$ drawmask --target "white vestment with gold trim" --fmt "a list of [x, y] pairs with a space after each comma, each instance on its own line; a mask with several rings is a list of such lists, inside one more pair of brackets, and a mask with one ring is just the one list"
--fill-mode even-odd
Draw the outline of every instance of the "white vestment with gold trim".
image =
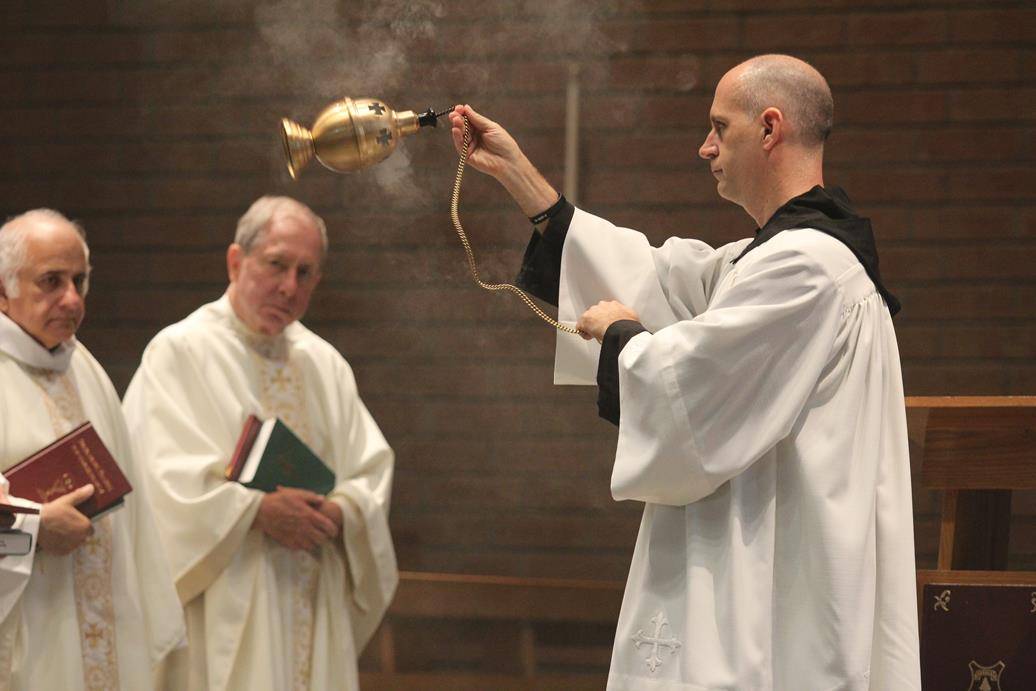
[[[399, 579], [387, 522], [394, 455], [359, 397], [350, 366], [332, 346], [296, 321], [277, 337], [258, 336], [242, 325], [225, 296], [164, 330], [150, 343], [125, 397], [124, 410], [139, 450], [157, 509], [157, 522], [187, 614], [189, 647], [170, 658], [159, 684], [168, 689], [307, 690], [358, 688], [356, 658], [380, 621]], [[251, 527], [263, 493], [223, 479], [225, 470], [248, 414], [282, 418], [336, 474], [338, 484], [329, 496], [343, 511], [345, 526], [341, 540], [310, 553], [288, 550]]]
[[[150, 688], [153, 667], [184, 640], [184, 623], [171, 576], [153, 524], [142, 479], [138, 475], [119, 402], [108, 377], [86, 348], [72, 340], [51, 354], [4, 315], [0, 315], [0, 468], [8, 468], [89, 419], [134, 487], [123, 507], [95, 521], [95, 534], [68, 556], [56, 556], [45, 551], [20, 557], [8, 556], [0, 560], [0, 689], [130, 691]], [[39, 518], [26, 516], [18, 526], [37, 536]]]

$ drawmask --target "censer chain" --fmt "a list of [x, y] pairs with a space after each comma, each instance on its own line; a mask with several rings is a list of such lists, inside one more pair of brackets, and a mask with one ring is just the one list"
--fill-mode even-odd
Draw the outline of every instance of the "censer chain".
[[480, 277], [472, 248], [460, 221], [458, 210], [461, 184], [471, 141], [470, 129], [468, 118], [464, 117], [463, 143], [451, 197], [451, 216], [454, 227], [464, 248], [472, 276], [475, 282], [484, 289], [492, 291], [506, 290], [518, 295], [531, 310], [543, 320], [550, 324], [560, 331], [572, 334], [579, 334], [578, 330], [573, 327], [562, 324], [548, 315], [524, 292], [516, 286], [504, 283], [494, 284], [484, 282]]

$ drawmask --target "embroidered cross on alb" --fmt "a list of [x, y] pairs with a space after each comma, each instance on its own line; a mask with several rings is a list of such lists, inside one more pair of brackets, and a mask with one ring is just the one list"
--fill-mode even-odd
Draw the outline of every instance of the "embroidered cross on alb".
[[660, 610], [650, 621], [654, 626], [654, 634], [649, 636], [644, 634], [643, 629], [639, 630], [633, 638], [635, 645], [638, 649], [643, 645], [651, 645], [651, 653], [645, 660], [650, 671], [654, 673], [662, 664], [662, 660], [659, 656], [659, 647], [668, 648], [670, 655], [675, 655], [681, 644], [675, 637], [663, 638], [663, 628], [670, 626], [664, 613]]

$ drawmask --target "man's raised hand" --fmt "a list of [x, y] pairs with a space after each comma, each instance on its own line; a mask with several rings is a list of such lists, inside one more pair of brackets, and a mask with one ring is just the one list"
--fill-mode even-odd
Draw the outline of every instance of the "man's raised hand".
[[471, 141], [467, 160], [472, 167], [497, 179], [505, 188], [527, 216], [533, 216], [547, 209], [557, 201], [559, 195], [527, 158], [511, 135], [499, 124], [483, 116], [467, 105], [457, 105], [450, 114], [451, 132], [456, 150], [460, 152], [463, 145], [464, 116], [468, 117]]
[[498, 179], [524, 157], [516, 141], [502, 126], [477, 112], [468, 105], [457, 105], [449, 115], [452, 128], [451, 133], [455, 147], [459, 154], [463, 146], [463, 118], [467, 116], [469, 123], [469, 134], [471, 141], [469, 146], [468, 163], [481, 172], [488, 174]]

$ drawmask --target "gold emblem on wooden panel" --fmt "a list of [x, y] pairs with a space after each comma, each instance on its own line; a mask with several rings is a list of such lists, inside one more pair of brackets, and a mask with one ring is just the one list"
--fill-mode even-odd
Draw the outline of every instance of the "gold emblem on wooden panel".
[[968, 691], [1001, 691], [1000, 682], [1001, 675], [1006, 666], [1004, 662], [1000, 661], [990, 667], [983, 666], [972, 660], [969, 664], [969, 668], [971, 672], [971, 682]]

